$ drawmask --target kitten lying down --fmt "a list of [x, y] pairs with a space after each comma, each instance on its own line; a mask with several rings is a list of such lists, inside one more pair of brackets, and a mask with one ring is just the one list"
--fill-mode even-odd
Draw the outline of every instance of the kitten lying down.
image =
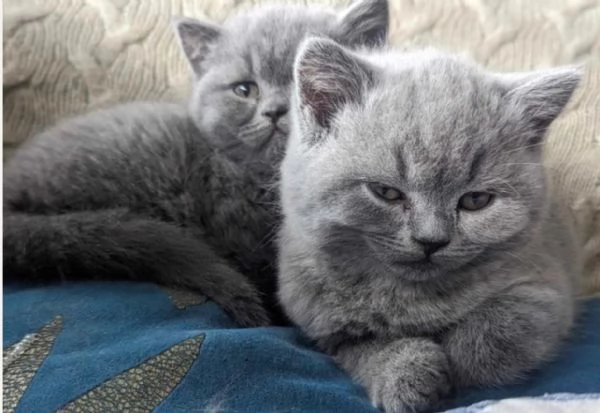
[[294, 59], [299, 43], [311, 33], [331, 38], [350, 47], [376, 47], [385, 43], [388, 27], [387, 0], [357, 0], [342, 10], [300, 5], [261, 5], [228, 17], [223, 24], [181, 18], [175, 25], [176, 33], [194, 76], [190, 104], [172, 104], [161, 102], [132, 103], [89, 113], [60, 123], [32, 139], [15, 154], [4, 170], [4, 275], [12, 281], [55, 281], [63, 279], [126, 278], [197, 289], [223, 307], [240, 326], [267, 325], [276, 313], [274, 235], [280, 219], [275, 182], [288, 135], [288, 109]]
[[280, 233], [280, 299], [289, 317], [365, 387], [373, 403], [387, 412], [419, 411], [435, 406], [453, 387], [499, 385], [515, 381], [551, 357], [572, 326], [580, 265], [568, 214], [549, 190], [542, 165], [542, 145], [548, 128], [568, 102], [582, 75], [579, 68], [568, 67], [528, 73], [495, 74], [457, 57], [430, 50], [404, 54], [392, 51], [357, 54], [323, 38], [306, 41], [295, 63], [296, 87], [292, 131], [281, 170], [284, 223]]

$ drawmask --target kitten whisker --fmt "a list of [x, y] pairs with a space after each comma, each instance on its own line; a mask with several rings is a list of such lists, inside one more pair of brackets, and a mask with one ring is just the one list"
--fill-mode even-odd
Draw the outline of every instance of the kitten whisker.
[[540, 167], [544, 167], [545, 165], [541, 163], [504, 163], [500, 165], [502, 166], [505, 165], [531, 165]]
[[243, 128], [238, 135], [240, 139], [244, 139], [249, 136], [258, 135], [256, 134], [262, 135], [262, 132], [268, 130], [272, 129], [272, 125], [269, 123], [254, 123], [256, 124], [249, 125]]
[[401, 243], [395, 240], [385, 237], [381, 239], [379, 235], [365, 234], [366, 238], [376, 244], [385, 248], [388, 248], [401, 253], [406, 252], [406, 250]]
[[265, 124], [263, 123], [252, 123], [254, 124], [246, 125], [240, 129], [238, 136], [240, 138], [244, 138], [250, 135], [254, 134], [258, 131], [265, 128]]
[[498, 178], [499, 179], [490, 180], [485, 182], [486, 185], [491, 186], [501, 187], [504, 186], [511, 190], [513, 192], [519, 197], [522, 197], [521, 193], [509, 182], [507, 180]]
[[256, 246], [252, 251], [252, 253], [269, 244], [277, 237], [279, 228], [277, 226], [273, 226], [273, 228], [258, 242]]
[[517, 197], [522, 197], [522, 196], [516, 189], [513, 185], [506, 181], [503, 184], [507, 186], [510, 189], [516, 194], [519, 196]]
[[274, 130], [270, 131], [268, 135], [262, 138], [257, 139], [257, 140], [261, 140], [254, 148], [254, 152], [257, 153], [262, 153], [271, 143], [276, 133], [277, 132], [273, 129]]
[[520, 152], [524, 150], [544, 145], [544, 142], [536, 144], [535, 144], [519, 147], [506, 152], [507, 154], [511, 154], [516, 152]]
[[523, 264], [532, 266], [534, 268], [540, 273], [544, 272], [543, 271], [543, 270], [538, 264], [533, 261], [533, 259], [527, 259], [517, 253], [509, 251], [504, 251], [504, 253], [522, 262]]

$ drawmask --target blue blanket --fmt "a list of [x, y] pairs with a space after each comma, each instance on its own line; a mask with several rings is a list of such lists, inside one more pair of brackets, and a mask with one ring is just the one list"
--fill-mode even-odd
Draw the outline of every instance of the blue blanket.
[[[4, 411], [27, 412], [172, 412], [218, 411], [237, 412], [375, 412], [362, 389], [337, 368], [330, 358], [317, 351], [293, 328], [238, 329], [218, 307], [203, 297], [186, 292], [166, 289], [150, 284], [118, 283], [80, 283], [32, 288], [4, 287]], [[552, 392], [591, 393], [600, 391], [600, 298], [587, 301], [577, 330], [557, 360], [523, 384], [499, 389], [462, 392], [448, 407], [464, 406], [482, 400], [521, 396], [534, 396]]]

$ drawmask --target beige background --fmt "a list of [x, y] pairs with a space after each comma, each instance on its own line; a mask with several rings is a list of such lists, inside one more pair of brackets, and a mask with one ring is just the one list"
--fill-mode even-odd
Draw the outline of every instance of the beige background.
[[[187, 69], [170, 30], [171, 15], [184, 15], [221, 20], [236, 7], [245, 7], [257, 1], [231, 0], [4, 0], [4, 147], [6, 156], [25, 139], [65, 116], [122, 101], [145, 99], [175, 100], [184, 97], [188, 80]], [[587, 61], [586, 78], [567, 111], [555, 124], [546, 149], [548, 166], [555, 174], [556, 187], [565, 192], [577, 220], [586, 258], [586, 285], [588, 292], [600, 292], [600, 0], [390, 0], [392, 9], [391, 39], [393, 44], [404, 47], [432, 45], [467, 54], [490, 67], [499, 70], [521, 70]], [[317, 1], [321, 3], [341, 4], [347, 1]]]

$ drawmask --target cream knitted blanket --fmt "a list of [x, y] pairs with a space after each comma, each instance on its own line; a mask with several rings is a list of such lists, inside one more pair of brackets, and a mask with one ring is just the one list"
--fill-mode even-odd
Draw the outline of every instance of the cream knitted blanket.
[[[86, 111], [92, 108], [124, 101], [146, 99], [174, 100], [185, 96], [188, 82], [187, 69], [170, 30], [171, 15], [186, 15], [220, 20], [236, 7], [244, 7], [257, 1], [247, 0], [4, 0], [4, 147], [6, 156], [25, 139], [65, 116]], [[491, 68], [502, 70], [522, 70], [588, 60], [586, 79], [566, 113], [555, 123], [547, 146], [546, 161], [555, 179], [555, 185], [567, 196], [579, 226], [586, 260], [585, 280], [587, 292], [600, 293], [600, 0], [390, 0], [392, 11], [391, 42], [402, 47], [430, 45], [468, 54]], [[319, 0], [333, 4], [347, 2], [340, 0]]]

